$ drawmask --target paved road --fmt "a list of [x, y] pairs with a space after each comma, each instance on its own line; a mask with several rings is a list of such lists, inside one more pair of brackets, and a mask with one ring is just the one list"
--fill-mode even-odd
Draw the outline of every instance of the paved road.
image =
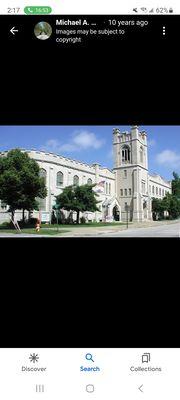
[[180, 239], [180, 222], [176, 223], [168, 224], [152, 227], [142, 228], [130, 228], [127, 230], [125, 230], [114, 233], [101, 234], [100, 236], [103, 237], [179, 237]]

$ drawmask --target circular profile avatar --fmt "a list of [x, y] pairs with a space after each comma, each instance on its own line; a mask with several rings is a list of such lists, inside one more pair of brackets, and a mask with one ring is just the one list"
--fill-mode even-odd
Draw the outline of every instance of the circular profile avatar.
[[41, 40], [44, 40], [49, 39], [52, 33], [52, 28], [50, 24], [46, 22], [40, 22], [37, 24], [36, 25], [34, 29], [34, 33], [37, 38]]

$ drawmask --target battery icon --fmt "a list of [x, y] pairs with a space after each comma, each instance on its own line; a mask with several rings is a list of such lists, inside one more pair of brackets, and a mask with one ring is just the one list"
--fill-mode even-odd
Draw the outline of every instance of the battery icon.
[[169, 13], [173, 13], [173, 9], [171, 7], [169, 10]]

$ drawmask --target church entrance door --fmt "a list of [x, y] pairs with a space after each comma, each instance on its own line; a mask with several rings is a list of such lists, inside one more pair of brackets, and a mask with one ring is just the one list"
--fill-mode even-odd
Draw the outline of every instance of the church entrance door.
[[118, 205], [114, 206], [113, 211], [113, 217], [115, 221], [120, 221], [120, 212], [117, 206]]

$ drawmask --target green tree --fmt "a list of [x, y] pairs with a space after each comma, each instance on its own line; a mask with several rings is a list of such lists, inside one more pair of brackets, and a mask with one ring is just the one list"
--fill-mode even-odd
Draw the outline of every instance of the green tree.
[[152, 208], [153, 218], [154, 220], [159, 219], [160, 219], [164, 218], [165, 204], [161, 199], [153, 198], [152, 201]]
[[180, 214], [180, 201], [175, 195], [171, 194], [167, 194], [165, 198], [162, 201], [164, 202], [164, 206], [168, 212], [171, 219], [174, 219], [179, 218]]
[[172, 219], [174, 219], [179, 218], [180, 214], [180, 176], [175, 172], [173, 172], [173, 177], [174, 179], [172, 181], [172, 194], [167, 194], [165, 198], [163, 199], [164, 205], [169, 213], [169, 217]]
[[40, 169], [38, 163], [34, 160], [29, 157], [27, 153], [23, 153], [20, 149], [13, 149], [7, 153], [7, 156], [0, 157], [0, 199], [8, 205], [10, 210], [12, 214], [12, 219], [14, 219], [14, 214], [17, 209], [22, 210], [22, 216], [24, 221], [24, 210], [31, 211], [34, 209], [39, 209], [37, 197], [41, 198], [45, 198], [47, 195], [47, 191], [44, 179], [40, 177]]
[[178, 198], [172, 194], [170, 194], [168, 193], [162, 200], [160, 199], [153, 198], [152, 201], [152, 205], [153, 219], [162, 218], [163, 220], [164, 216], [164, 211], [168, 211], [170, 220], [171, 219], [174, 219], [179, 218], [180, 214], [180, 202]]
[[87, 185], [77, 186], [70, 186], [66, 187], [60, 195], [56, 196], [56, 202], [55, 209], [64, 209], [68, 211], [74, 211], [77, 213], [77, 217], [76, 221], [78, 225], [79, 223], [79, 218], [80, 212], [91, 211], [91, 212], [98, 211], [99, 211], [97, 205], [99, 202], [96, 198], [96, 196], [99, 196], [92, 190], [95, 185], [91, 185], [85, 184]]
[[173, 175], [174, 179], [172, 181], [172, 194], [177, 198], [180, 200], [180, 176], [175, 172], [173, 172]]

